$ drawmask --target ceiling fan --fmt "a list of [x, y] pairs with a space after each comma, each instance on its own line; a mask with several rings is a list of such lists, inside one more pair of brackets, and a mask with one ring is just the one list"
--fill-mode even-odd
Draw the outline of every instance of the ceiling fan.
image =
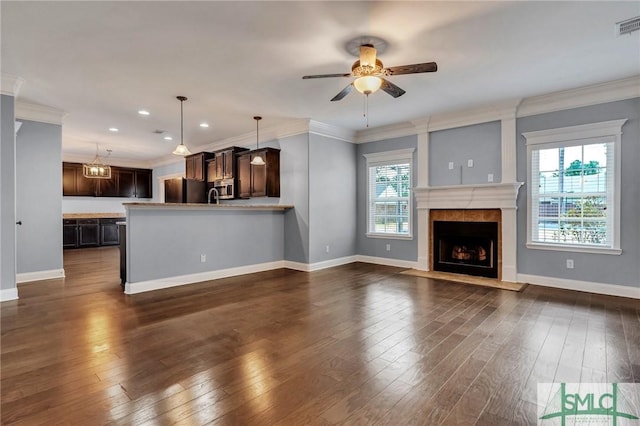
[[360, 92], [366, 95], [373, 93], [380, 89], [395, 98], [403, 95], [406, 91], [384, 78], [390, 76], [406, 74], [433, 72], [437, 71], [437, 64], [432, 62], [398, 66], [385, 68], [382, 62], [376, 57], [377, 51], [373, 44], [368, 44], [359, 45], [359, 60], [355, 61], [352, 67], [351, 73], [347, 73], [312, 75], [302, 76], [303, 79], [323, 78], [334, 77], [357, 77], [353, 81], [334, 97], [330, 101], [338, 101], [342, 99], [351, 92], [354, 87]]

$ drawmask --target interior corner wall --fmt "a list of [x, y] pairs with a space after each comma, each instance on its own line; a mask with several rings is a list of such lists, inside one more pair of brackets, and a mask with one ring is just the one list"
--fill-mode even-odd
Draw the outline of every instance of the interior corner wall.
[[[501, 121], [496, 121], [431, 132], [429, 136], [429, 163], [428, 168], [430, 186], [488, 184], [488, 174], [493, 174], [493, 182], [501, 182]], [[468, 160], [473, 160], [473, 167], [468, 167]], [[453, 163], [453, 169], [449, 169], [449, 163]]]
[[61, 125], [22, 120], [23, 123], [16, 137], [16, 219], [23, 223], [16, 229], [17, 267], [17, 274], [59, 270], [63, 269], [62, 246], [62, 156]]
[[[518, 198], [517, 223], [518, 244], [517, 267], [519, 273], [556, 278], [636, 287], [640, 287], [640, 126], [640, 98], [626, 100], [519, 118], [516, 123], [518, 140], [517, 151], [517, 180], [527, 182], [527, 157], [525, 141], [521, 133], [627, 118], [628, 120], [622, 128], [621, 155], [621, 200], [620, 223], [621, 237], [620, 246], [622, 250], [622, 255], [612, 255], [528, 249], [526, 245], [527, 209], [527, 184], [521, 189]], [[574, 259], [574, 269], [566, 269], [566, 259]]]
[[[417, 262], [418, 248], [417, 210], [415, 200], [413, 200], [412, 215], [412, 222], [413, 238], [409, 240], [403, 239], [381, 238], [370, 238], [366, 236], [367, 228], [367, 171], [365, 154], [413, 148], [417, 150], [417, 135], [403, 137], [367, 143], [357, 145], [356, 155], [357, 173], [356, 179], [357, 191], [356, 198], [357, 202], [356, 249], [358, 255], [386, 258]], [[412, 177], [412, 188], [417, 186], [417, 172], [418, 168], [417, 151], [413, 154]], [[385, 249], [388, 243], [390, 246], [390, 250]]]
[[356, 146], [351, 143], [311, 133], [309, 139], [309, 264], [356, 255], [355, 233], [356, 225]]
[[292, 205], [296, 207], [285, 212], [284, 225], [284, 260], [308, 264], [310, 257], [309, 250], [310, 230], [309, 191], [309, 133], [304, 133], [284, 138], [279, 140], [280, 156], [280, 194], [280, 204]]
[[0, 291], [0, 300], [4, 299], [4, 295], [15, 291], [16, 285], [16, 256], [15, 249], [16, 245], [15, 189], [15, 102], [14, 96], [0, 95], [0, 225]]

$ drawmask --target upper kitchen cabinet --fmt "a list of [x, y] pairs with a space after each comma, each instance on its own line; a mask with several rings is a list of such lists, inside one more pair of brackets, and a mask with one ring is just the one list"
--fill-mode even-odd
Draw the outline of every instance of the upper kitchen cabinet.
[[200, 152], [202, 153], [193, 154], [185, 157], [185, 175], [186, 179], [190, 179], [194, 180], [203, 181], [207, 180], [207, 166], [206, 161], [214, 157], [214, 153], [204, 152]]
[[111, 179], [84, 178], [81, 163], [63, 163], [63, 196], [70, 196], [118, 197], [131, 198], [152, 198], [152, 192], [151, 169], [142, 169], [124, 168], [112, 166]]
[[[271, 197], [280, 197], [280, 173], [279, 162], [280, 150], [272, 148], [261, 149], [241, 154], [238, 157], [238, 193], [241, 198], [266, 196]], [[261, 156], [266, 163], [262, 166], [252, 165], [251, 161], [257, 154]]]
[[230, 179], [234, 179], [237, 175], [236, 169], [237, 165], [237, 157], [238, 153], [249, 151], [246, 148], [236, 147], [235, 146], [214, 152], [215, 157], [208, 161], [208, 176], [207, 178], [208, 182], [212, 182], [220, 180]]

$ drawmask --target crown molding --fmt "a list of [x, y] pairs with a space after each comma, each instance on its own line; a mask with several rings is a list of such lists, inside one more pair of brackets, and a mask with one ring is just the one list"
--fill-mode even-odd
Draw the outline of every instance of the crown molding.
[[22, 101], [16, 101], [15, 106], [15, 113], [16, 119], [26, 120], [46, 123], [60, 125], [62, 125], [62, 120], [67, 114], [63, 111], [55, 108], [37, 104], [34, 104]]
[[17, 97], [20, 90], [24, 81], [22, 78], [12, 75], [3, 73], [0, 77], [1, 77], [0, 84], [0, 94], [9, 96]]
[[517, 113], [517, 117], [523, 117], [552, 112], [634, 98], [640, 97], [640, 75], [636, 75], [628, 78], [582, 87], [543, 95], [526, 98], [519, 107]]
[[399, 123], [362, 130], [356, 132], [355, 143], [359, 144], [364, 143], [395, 138], [403, 137], [417, 134], [416, 126], [411, 122], [402, 122]]
[[[143, 168], [151, 168], [150, 162], [146, 161], [141, 161], [128, 159], [124, 159], [116, 157], [110, 156], [108, 158], [105, 156], [101, 156], [101, 159], [111, 166], [118, 167]], [[94, 155], [85, 155], [73, 153], [63, 153], [62, 160], [63, 162], [84, 163], [90, 162], [94, 157]]]
[[[431, 116], [426, 127], [427, 131], [434, 131], [443, 130], [496, 121], [515, 118], [517, 109], [522, 100], [520, 99], [509, 99], [509, 100], [498, 102], [483, 106], [454, 112], [435, 115]], [[424, 128], [424, 120], [417, 120], [417, 124], [422, 124], [421, 128]]]
[[308, 127], [308, 132], [317, 135], [335, 139], [348, 142], [350, 143], [354, 143], [356, 139], [356, 132], [351, 130], [346, 129], [336, 126], [313, 120], [309, 120]]

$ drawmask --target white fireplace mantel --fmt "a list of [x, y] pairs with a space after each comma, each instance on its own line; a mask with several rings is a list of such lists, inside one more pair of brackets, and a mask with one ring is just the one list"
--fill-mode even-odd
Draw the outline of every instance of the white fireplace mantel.
[[433, 187], [416, 187], [414, 190], [418, 210], [431, 209], [515, 209], [518, 192], [523, 183], [521, 182], [508, 183], [445, 186]]
[[516, 213], [518, 192], [523, 183], [519, 182], [507, 183], [447, 186], [431, 187], [417, 187], [413, 190], [417, 204], [418, 214], [418, 269], [429, 270], [428, 252], [429, 230], [429, 211], [433, 209], [500, 209], [502, 213], [501, 233], [502, 237], [502, 265], [501, 276], [503, 281], [515, 282], [517, 275], [516, 255], [517, 247]]

